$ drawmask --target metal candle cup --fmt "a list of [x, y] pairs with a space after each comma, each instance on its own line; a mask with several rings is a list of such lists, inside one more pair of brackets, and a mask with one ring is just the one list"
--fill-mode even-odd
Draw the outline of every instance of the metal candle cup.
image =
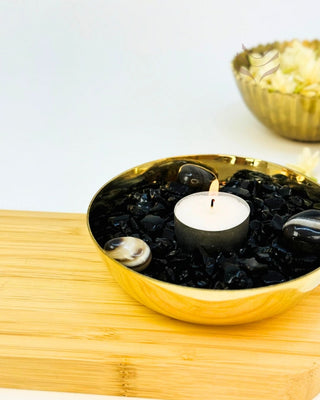
[[209, 196], [209, 192], [199, 192], [182, 198], [176, 205], [174, 210], [175, 222], [175, 232], [179, 245], [186, 250], [191, 251], [198, 247], [203, 247], [209, 254], [216, 250], [231, 250], [241, 246], [247, 235], [249, 224], [250, 207], [244, 200], [237, 196], [227, 193], [222, 192], [218, 193], [213, 197]]

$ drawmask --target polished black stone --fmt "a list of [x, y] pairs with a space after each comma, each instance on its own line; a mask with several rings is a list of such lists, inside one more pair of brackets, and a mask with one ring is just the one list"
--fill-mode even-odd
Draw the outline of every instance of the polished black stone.
[[289, 243], [296, 248], [300, 249], [302, 251], [316, 252], [319, 253], [320, 251], [320, 210], [314, 209], [303, 211], [289, 218], [287, 222], [283, 225], [283, 232]]
[[216, 179], [215, 174], [203, 167], [198, 165], [192, 164], [186, 164], [181, 166], [178, 172], [178, 178], [181, 183], [193, 189], [197, 189], [197, 191], [207, 191], [209, 188], [212, 181]]

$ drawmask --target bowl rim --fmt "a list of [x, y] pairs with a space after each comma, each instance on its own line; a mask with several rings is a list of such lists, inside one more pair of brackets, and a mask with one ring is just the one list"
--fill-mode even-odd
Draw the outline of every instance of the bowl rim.
[[232, 299], [252, 296], [273, 291], [275, 288], [284, 289], [287, 287], [294, 286], [296, 282], [307, 279], [311, 275], [315, 275], [320, 272], [320, 266], [309, 272], [296, 278], [283, 282], [266, 286], [262, 286], [258, 287], [241, 289], [223, 289], [201, 288], [197, 288], [189, 286], [185, 286], [159, 280], [136, 271], [131, 268], [124, 265], [107, 255], [104, 250], [99, 244], [95, 238], [91, 230], [89, 218], [91, 207], [96, 198], [103, 189], [113, 181], [138, 168], [143, 168], [148, 165], [171, 160], [183, 160], [183, 158], [204, 157], [222, 157], [246, 159], [264, 161], [271, 165], [280, 169], [284, 169], [292, 173], [297, 176], [302, 176], [309, 182], [320, 187], [320, 183], [314, 181], [307, 176], [293, 169], [274, 162], [259, 159], [255, 158], [228, 154], [212, 154], [204, 153], [200, 154], [175, 156], [148, 161], [130, 168], [120, 173], [106, 182], [94, 195], [91, 200], [87, 209], [86, 218], [86, 224], [90, 235], [97, 248], [109, 259], [119, 267], [126, 271], [135, 275], [140, 279], [149, 281], [169, 291], [186, 295], [194, 293], [198, 299], [200, 294], [203, 293], [204, 300], [208, 300], [206, 295], [209, 293], [213, 293], [219, 296], [219, 299], [215, 298], [216, 301], [230, 299], [230, 292], [234, 295]]
[[[238, 53], [232, 58], [231, 63], [231, 68], [233, 72], [235, 78], [240, 81], [244, 84], [249, 84], [256, 88], [271, 95], [278, 95], [287, 96], [293, 98], [300, 98], [307, 99], [310, 101], [320, 101], [320, 95], [316, 96], [308, 96], [304, 94], [296, 93], [286, 93], [279, 90], [271, 90], [265, 87], [260, 86], [254, 79], [249, 80], [244, 78], [235, 67], [235, 62], [238, 57], [247, 54], [246, 50]], [[249, 53], [260, 47], [264, 47], [284, 45], [288, 44], [299, 39], [291, 39], [293, 40], [276, 41], [264, 44], [260, 44], [251, 47], [247, 49]], [[320, 46], [320, 39], [314, 39], [312, 40], [298, 40], [301, 42], [316, 43]]]

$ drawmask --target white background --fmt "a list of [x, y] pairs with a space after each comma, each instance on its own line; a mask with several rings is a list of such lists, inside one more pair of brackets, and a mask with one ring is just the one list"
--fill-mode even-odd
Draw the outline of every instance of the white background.
[[[230, 66], [231, 60], [244, 43], [247, 47], [276, 40], [319, 38], [320, 1], [316, 0], [240, 0], [207, 1], [203, 0], [77, 0], [0, 0], [0, 175], [1, 179], [0, 208], [72, 212], [85, 212], [92, 196], [108, 179], [133, 166], [153, 159], [184, 154], [223, 153], [256, 157], [284, 164], [295, 162], [304, 145], [278, 137], [260, 124], [245, 107], [235, 85]], [[28, 392], [0, 390], [1, 399], [25, 399]], [[311, 144], [312, 151], [320, 149], [320, 144]], [[56, 394], [50, 394], [50, 399], [63, 398]]]

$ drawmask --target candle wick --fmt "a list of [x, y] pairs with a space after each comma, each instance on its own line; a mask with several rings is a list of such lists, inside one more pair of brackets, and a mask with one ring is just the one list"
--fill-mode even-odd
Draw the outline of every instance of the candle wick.
[[215, 206], [214, 205], [215, 199], [211, 199], [211, 207]]

